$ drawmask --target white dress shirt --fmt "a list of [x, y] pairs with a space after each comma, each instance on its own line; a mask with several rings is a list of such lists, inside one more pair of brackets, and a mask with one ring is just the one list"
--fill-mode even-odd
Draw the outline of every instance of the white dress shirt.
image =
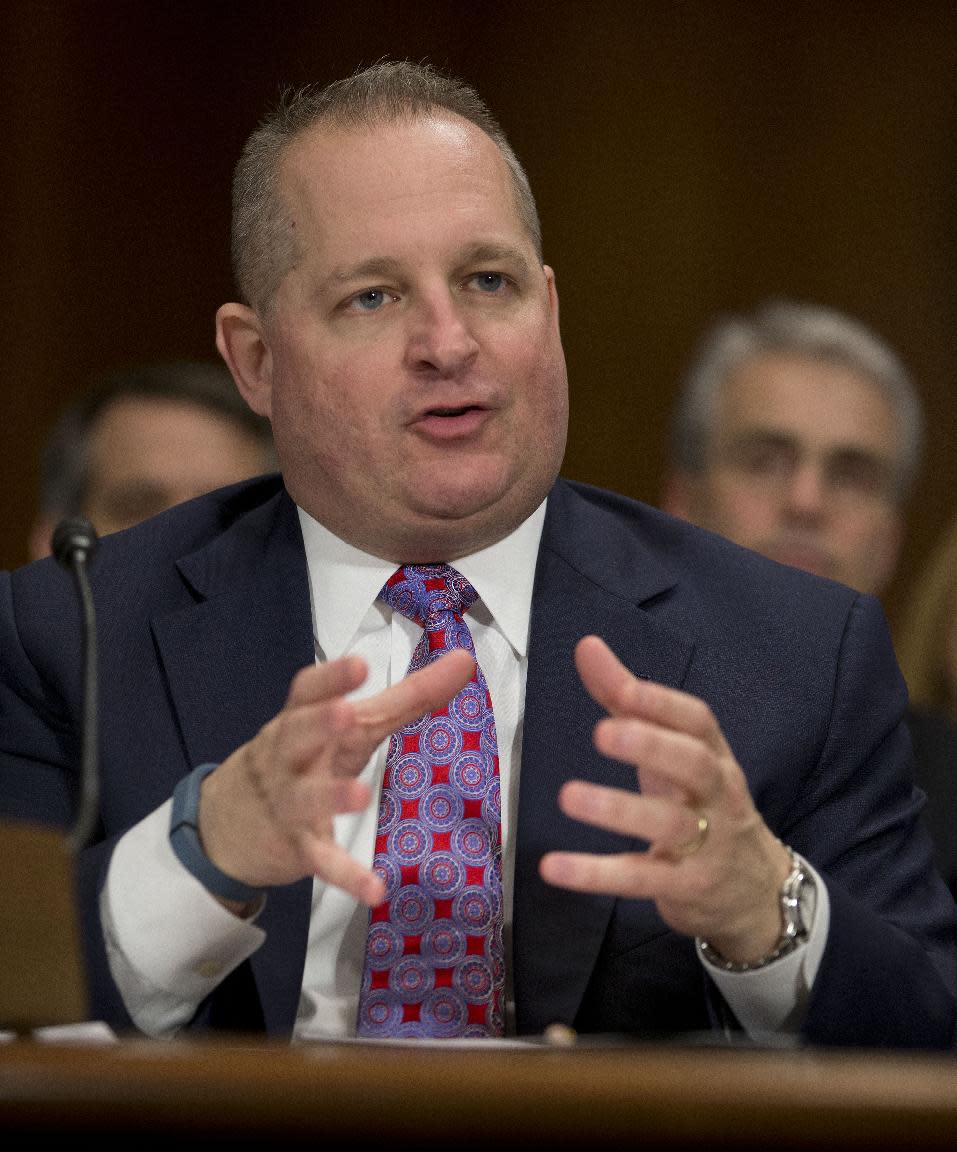
[[[258, 949], [266, 936], [256, 923], [228, 913], [181, 865], [168, 844], [170, 800], [125, 833], [115, 848], [101, 904], [111, 970], [135, 1025], [149, 1035], [171, 1035], [191, 1018], [201, 1000], [234, 968]], [[501, 784], [506, 958], [510, 956], [514, 851], [532, 587], [545, 509], [544, 503], [514, 533], [492, 547], [453, 562], [480, 596], [467, 615], [478, 660], [486, 678], [495, 710]], [[320, 661], [356, 653], [366, 660], [370, 673], [355, 697], [377, 693], [404, 676], [422, 629], [377, 599], [378, 592], [397, 566], [361, 552], [337, 538], [300, 509], [308, 568], [316, 657]], [[295, 1040], [354, 1037], [369, 911], [344, 892], [315, 879], [308, 947], [294, 1036]], [[752, 1035], [794, 1028], [822, 955], [827, 934], [828, 904], [826, 889], [816, 874], [817, 896], [809, 942], [766, 968], [744, 973], [727, 973], [705, 965], [743, 1027]], [[335, 838], [367, 867], [373, 859], [377, 809], [375, 799], [365, 811], [335, 818]], [[361, 774], [377, 798], [384, 771], [387, 744], [384, 740]]]

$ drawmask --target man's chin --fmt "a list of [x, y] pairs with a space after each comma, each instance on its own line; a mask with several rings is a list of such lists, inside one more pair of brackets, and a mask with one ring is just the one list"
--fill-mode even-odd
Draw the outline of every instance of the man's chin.
[[462, 556], [489, 546], [502, 539], [520, 525], [535, 509], [544, 497], [527, 485], [512, 482], [507, 484], [444, 486], [436, 499], [425, 498], [417, 501], [409, 524], [418, 526], [423, 544], [430, 541], [447, 555]]
[[431, 474], [424, 472], [409, 488], [406, 503], [410, 510], [425, 521], [443, 523], [466, 522], [490, 515], [503, 514], [510, 504], [521, 501], [522, 478], [514, 468], [510, 469], [497, 462], [484, 462], [483, 468], [464, 461], [457, 466], [452, 464], [442, 471]]
[[835, 579], [837, 578], [836, 564], [832, 558], [816, 550], [790, 546], [767, 549], [767, 554], [779, 562], [805, 571], [814, 575]]

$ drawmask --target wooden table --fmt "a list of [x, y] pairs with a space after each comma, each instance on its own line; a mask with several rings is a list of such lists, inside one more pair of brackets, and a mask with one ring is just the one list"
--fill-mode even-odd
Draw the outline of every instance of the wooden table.
[[243, 1038], [229, 1042], [128, 1040], [113, 1044], [51, 1044], [21, 1039], [0, 1046], [0, 1133], [34, 1137], [72, 1134], [95, 1139], [95, 1145], [133, 1148], [147, 1136], [169, 1139], [172, 1148], [204, 1147], [224, 1141], [247, 1146], [307, 1143], [319, 1152], [337, 1147], [427, 1150], [520, 1148], [747, 1149], [957, 1149], [957, 1056], [730, 1049], [591, 1043], [480, 1048], [330, 1044], [296, 1047]]

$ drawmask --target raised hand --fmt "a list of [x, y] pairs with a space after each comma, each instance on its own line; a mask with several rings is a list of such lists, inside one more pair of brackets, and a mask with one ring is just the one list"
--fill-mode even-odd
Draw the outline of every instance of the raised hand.
[[468, 682], [474, 670], [474, 660], [465, 650], [447, 654], [374, 696], [353, 702], [345, 697], [363, 682], [368, 671], [362, 658], [348, 657], [303, 669], [294, 678], [284, 708], [250, 741], [238, 749], [204, 780], [200, 804], [200, 835], [207, 855], [222, 871], [258, 888], [283, 884], [314, 874], [373, 907], [385, 897], [381, 879], [334, 842], [333, 819], [338, 813], [357, 812], [371, 802], [371, 789], [357, 778], [380, 742], [403, 724], [447, 702]]
[[564, 814], [602, 828], [649, 842], [647, 851], [602, 856], [559, 852], [546, 854], [539, 865], [542, 877], [550, 883], [575, 890], [654, 900], [663, 919], [676, 931], [705, 938], [729, 960], [752, 963], [774, 947], [781, 929], [778, 893], [789, 870], [789, 855], [755, 809], [745, 778], [708, 705], [691, 695], [634, 677], [599, 637], [583, 637], [576, 649], [576, 665], [585, 688], [607, 712], [594, 731], [595, 746], [603, 755], [633, 766], [641, 789], [633, 792], [572, 780], [562, 788], [558, 801]]

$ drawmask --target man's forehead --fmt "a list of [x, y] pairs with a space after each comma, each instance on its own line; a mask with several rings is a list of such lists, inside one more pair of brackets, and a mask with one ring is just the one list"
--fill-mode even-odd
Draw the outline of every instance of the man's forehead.
[[801, 353], [797, 351], [780, 350], [753, 353], [742, 361], [729, 373], [726, 390], [773, 396], [792, 396], [802, 400], [809, 396], [824, 398], [830, 396], [853, 395], [878, 406], [890, 404], [883, 385], [862, 369], [840, 359]]
[[373, 223], [433, 205], [440, 198], [460, 208], [461, 204], [505, 205], [510, 214], [518, 209], [508, 166], [495, 143], [475, 125], [453, 114], [382, 121], [353, 126], [314, 126], [290, 143], [282, 159], [279, 180], [280, 195], [292, 227], [322, 228], [329, 220], [365, 230], [365, 217]]
[[898, 416], [895, 406], [881, 384], [853, 367], [837, 362], [790, 355], [758, 355], [744, 362], [729, 377], [720, 393], [717, 413], [724, 423], [749, 423], [806, 430], [809, 434], [841, 431], [848, 434], [859, 428], [866, 437], [894, 435], [897, 431]]
[[427, 151], [465, 158], [480, 158], [505, 165], [496, 143], [475, 124], [452, 112], [439, 109], [398, 116], [381, 115], [362, 122], [322, 120], [305, 129], [290, 141], [284, 153], [281, 169], [287, 179], [293, 181], [304, 175], [311, 179], [322, 173], [332, 176], [350, 172], [356, 168], [394, 166], [405, 161], [412, 167], [418, 154]]
[[493, 250], [526, 267], [537, 262], [508, 165], [495, 142], [476, 126], [456, 115], [446, 113], [357, 125], [313, 126], [289, 150], [282, 176], [282, 194], [290, 226], [302, 253], [311, 250], [313, 273], [319, 273], [315, 260], [321, 262], [323, 280], [342, 281], [363, 272], [386, 275], [385, 263], [442, 251], [447, 262], [463, 262], [478, 252]]

